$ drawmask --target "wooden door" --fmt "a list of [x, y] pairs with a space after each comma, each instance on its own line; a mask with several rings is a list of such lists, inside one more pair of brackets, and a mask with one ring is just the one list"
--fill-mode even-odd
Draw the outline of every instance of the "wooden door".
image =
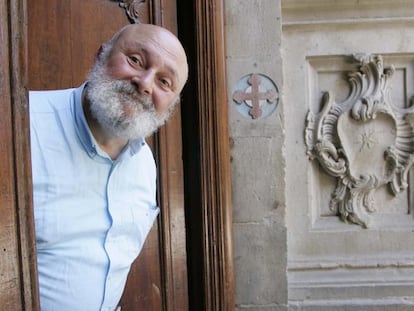
[[0, 310], [38, 310], [36, 278], [37, 271], [35, 262], [34, 244], [33, 217], [31, 206], [31, 173], [29, 145], [27, 99], [25, 88], [27, 79], [26, 72], [26, 42], [25, 7], [21, 1], [8, 1], [0, 0], [0, 7], [0, 141], [0, 244]]
[[[229, 161], [228, 118], [226, 100], [223, 5], [223, 0], [177, 0], [179, 16], [180, 36], [189, 55], [190, 76], [182, 98], [182, 111], [183, 149], [186, 208], [187, 258], [185, 257], [182, 206], [182, 184], [179, 172], [182, 163], [178, 149], [171, 149], [171, 145], [179, 144], [179, 112], [156, 138], [154, 145], [161, 169], [159, 199], [162, 211], [159, 223], [153, 229], [138, 262], [134, 264], [122, 302], [123, 310], [198, 310], [203, 311], [234, 310], [234, 282], [233, 278], [231, 196]], [[94, 41], [98, 47], [107, 31], [116, 31], [124, 17], [118, 9], [116, 1], [42, 0], [0, 0], [0, 118], [0, 212], [2, 216], [0, 223], [0, 305], [3, 310], [39, 311], [34, 241], [29, 140], [27, 89], [65, 87], [79, 84], [91, 63], [96, 47], [90, 46]], [[123, 2], [138, 6], [137, 10], [144, 21], [151, 21], [175, 30], [175, 1], [163, 0], [132, 0]], [[189, 307], [185, 298], [187, 289], [185, 263], [186, 258], [189, 274]], [[166, 158], [167, 150], [176, 150]], [[146, 277], [145, 284], [139, 282]]]
[[[137, 22], [159, 24], [176, 33], [176, 12], [175, 1], [125, 1], [120, 4], [116, 1], [92, 0], [27, 0], [28, 24], [28, 84], [30, 90], [67, 88], [79, 86], [85, 79], [89, 70], [93, 63], [95, 54], [101, 44], [107, 41], [120, 27], [131, 22]], [[183, 174], [181, 150], [181, 124], [179, 111], [177, 111], [166, 126], [150, 140], [159, 170], [158, 201], [161, 209], [161, 213], [148, 238], [140, 255], [133, 265], [121, 303], [122, 310], [188, 310], [185, 230], [183, 192]]]

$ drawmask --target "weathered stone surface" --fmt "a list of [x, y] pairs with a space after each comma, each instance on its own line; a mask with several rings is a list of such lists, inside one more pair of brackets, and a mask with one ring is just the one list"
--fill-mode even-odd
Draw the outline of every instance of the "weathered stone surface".
[[[264, 119], [252, 120], [242, 117], [231, 105], [229, 118], [231, 142], [236, 289], [236, 310], [263, 311], [273, 310], [322, 311], [356, 310], [404, 311], [413, 309], [414, 268], [413, 207], [412, 177], [407, 177], [408, 187], [395, 195], [386, 187], [376, 187], [372, 194], [374, 212], [368, 212], [374, 226], [368, 229], [341, 221], [337, 216], [338, 210], [330, 208], [331, 195], [337, 187], [336, 177], [325, 173], [318, 162], [309, 159], [305, 132], [308, 112], [320, 113], [323, 94], [329, 91], [337, 104], [346, 101], [351, 95], [352, 88], [348, 79], [348, 73], [360, 71], [361, 66], [351, 61], [353, 55], [382, 55], [385, 67], [394, 66], [395, 70], [387, 91], [397, 110], [408, 106], [414, 90], [414, 2], [402, 0], [321, 1], [294, 0], [279, 1], [225, 0], [226, 15], [227, 73], [229, 106], [232, 102], [233, 87], [241, 77], [253, 73], [266, 75], [278, 84], [280, 93], [280, 103], [275, 112]], [[390, 165], [384, 162], [382, 153], [403, 128], [390, 114], [383, 114], [360, 128], [355, 128], [354, 121], [344, 115], [330, 133], [333, 145], [341, 141], [336, 150], [349, 161], [349, 169], [355, 176], [373, 173], [378, 180], [388, 183]], [[404, 150], [413, 147], [413, 142], [408, 142]], [[411, 119], [407, 118], [405, 128], [411, 126]], [[396, 189], [400, 187], [405, 182], [397, 182]], [[378, 80], [377, 86], [382, 88], [382, 82]], [[348, 150], [342, 154], [344, 145]]]

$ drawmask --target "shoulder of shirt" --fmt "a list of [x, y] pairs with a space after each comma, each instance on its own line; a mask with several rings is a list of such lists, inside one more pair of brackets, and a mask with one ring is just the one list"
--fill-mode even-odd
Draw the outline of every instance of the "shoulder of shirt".
[[148, 144], [145, 140], [143, 140], [140, 142], [143, 150], [145, 150], [145, 151], [149, 156], [153, 157], [153, 154], [151, 149]]
[[77, 89], [73, 88], [69, 88], [71, 89], [51, 90], [33, 91], [29, 91], [29, 101], [30, 113], [46, 113], [51, 112], [62, 109], [67, 109], [70, 102], [71, 94]]
[[151, 163], [155, 168], [155, 161], [153, 153], [151, 149], [145, 140], [138, 140], [135, 145], [137, 147], [133, 147], [133, 152], [140, 160], [138, 161], [143, 161], [147, 163], [147, 164]]
[[140, 141], [140, 143], [141, 146], [140, 151], [141, 155], [145, 156], [148, 159], [146, 160], [155, 161], [154, 158], [153, 153], [151, 149], [145, 140]]

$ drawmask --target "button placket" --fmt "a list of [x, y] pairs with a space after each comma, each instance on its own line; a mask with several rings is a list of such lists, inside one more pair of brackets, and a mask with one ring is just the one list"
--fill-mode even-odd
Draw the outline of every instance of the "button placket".
[[114, 175], [117, 166], [114, 161], [108, 175], [106, 191], [107, 201], [107, 212], [111, 219], [111, 224], [107, 232], [106, 238], [104, 243], [104, 247], [108, 258], [108, 268], [106, 278], [105, 286], [104, 297], [101, 310], [114, 310], [114, 306], [105, 306], [108, 302], [109, 297], [113, 292], [113, 286], [112, 282], [113, 278], [112, 276], [113, 272], [113, 260], [116, 240], [113, 236], [113, 229], [114, 219], [113, 214], [111, 210], [112, 204], [114, 197], [111, 190], [112, 189], [111, 184], [113, 183]]

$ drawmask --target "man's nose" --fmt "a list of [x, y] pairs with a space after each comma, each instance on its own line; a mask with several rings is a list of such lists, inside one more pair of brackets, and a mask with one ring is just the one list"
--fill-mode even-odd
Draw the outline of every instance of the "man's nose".
[[136, 84], [138, 91], [141, 95], [151, 95], [152, 93], [154, 81], [154, 73], [150, 70], [144, 70], [146, 71], [141, 71], [138, 75], [134, 76], [132, 80], [133, 83]]

